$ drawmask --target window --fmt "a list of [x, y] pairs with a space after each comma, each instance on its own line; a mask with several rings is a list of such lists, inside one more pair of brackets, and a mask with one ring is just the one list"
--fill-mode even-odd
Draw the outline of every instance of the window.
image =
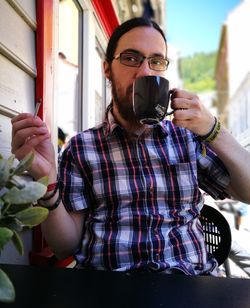
[[99, 124], [103, 121], [105, 114], [106, 106], [109, 102], [110, 98], [110, 90], [108, 87], [106, 79], [104, 76], [103, 69], [102, 69], [105, 56], [104, 50], [103, 49], [97, 39], [96, 40], [95, 58], [94, 60], [95, 82], [95, 86], [94, 84], [95, 90], [95, 125]]
[[80, 7], [76, 1], [72, 0], [60, 0], [59, 5], [59, 42], [58, 65], [57, 92], [56, 98], [57, 100], [57, 116], [58, 126], [70, 137], [76, 134], [81, 128], [81, 120], [80, 116], [81, 104], [81, 89], [80, 84], [81, 76], [80, 55], [82, 54], [81, 49], [81, 45], [80, 32], [82, 20], [82, 13]]

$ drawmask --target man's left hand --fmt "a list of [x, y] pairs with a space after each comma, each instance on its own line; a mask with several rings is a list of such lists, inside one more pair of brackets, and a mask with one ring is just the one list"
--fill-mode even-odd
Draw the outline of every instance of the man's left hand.
[[171, 99], [171, 108], [175, 110], [174, 114], [173, 123], [178, 126], [186, 128], [198, 135], [203, 136], [210, 132], [214, 125], [215, 121], [214, 116], [210, 112], [201, 102], [197, 95], [183, 90], [178, 89], [174, 89]]

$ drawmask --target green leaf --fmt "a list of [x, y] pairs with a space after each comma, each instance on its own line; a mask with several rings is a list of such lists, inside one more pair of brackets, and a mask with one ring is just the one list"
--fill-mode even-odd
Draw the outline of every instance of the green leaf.
[[13, 285], [11, 281], [4, 271], [0, 269], [0, 301], [3, 302], [13, 302], [15, 299], [15, 290]]
[[13, 235], [13, 231], [12, 231], [8, 228], [4, 227], [0, 227], [0, 250], [2, 250], [6, 243], [11, 239]]
[[31, 165], [34, 158], [34, 154], [35, 153], [31, 152], [27, 154], [19, 163], [15, 169], [13, 173], [13, 174], [17, 175], [21, 175], [24, 171], [28, 170]]
[[8, 163], [8, 161], [2, 158], [1, 160], [0, 158], [0, 190], [3, 186], [4, 187], [8, 180], [10, 175], [10, 169]]
[[20, 221], [13, 216], [9, 215], [0, 218], [0, 227], [6, 227], [12, 230], [12, 231], [21, 232], [23, 230], [23, 226]]
[[20, 237], [17, 232], [14, 231], [12, 239], [12, 241], [19, 254], [22, 255], [24, 254], [24, 248], [22, 239]]
[[41, 207], [36, 206], [36, 207], [29, 208], [17, 213], [16, 216], [18, 220], [20, 220], [23, 225], [29, 227], [33, 227], [39, 224], [47, 218], [48, 214], [48, 209]]
[[10, 171], [12, 169], [15, 158], [15, 155], [12, 154], [12, 156], [11, 154], [7, 160], [8, 166]]
[[6, 187], [10, 189], [15, 186], [16, 187], [19, 189], [20, 189], [24, 188], [27, 182], [23, 176], [20, 176], [14, 175], [8, 182], [6, 186]]
[[38, 180], [37, 181], [37, 182], [42, 184], [46, 186], [47, 188], [48, 184], [48, 176], [45, 176], [43, 177]]
[[9, 207], [10, 207], [11, 204], [6, 202], [5, 202], [2, 207], [1, 212], [1, 217], [5, 216], [5, 212], [7, 212]]
[[30, 207], [32, 205], [29, 203], [27, 204], [12, 204], [8, 207], [6, 215], [12, 215], [16, 214], [16, 213], [21, 211], [25, 209]]
[[3, 195], [3, 199], [6, 203], [17, 204], [22, 204], [33, 203], [37, 201], [39, 199], [46, 193], [47, 189], [45, 185], [35, 182], [27, 182], [25, 187], [23, 189], [19, 189], [15, 187], [12, 187], [7, 193]]

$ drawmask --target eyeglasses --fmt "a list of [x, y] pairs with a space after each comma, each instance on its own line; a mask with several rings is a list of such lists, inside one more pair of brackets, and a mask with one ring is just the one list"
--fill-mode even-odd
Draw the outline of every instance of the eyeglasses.
[[127, 52], [123, 52], [118, 55], [114, 56], [113, 59], [117, 60], [119, 59], [121, 64], [131, 67], [140, 67], [144, 60], [147, 58], [150, 69], [157, 71], [163, 71], [167, 70], [169, 64], [169, 60], [160, 56], [145, 57], [139, 53]]

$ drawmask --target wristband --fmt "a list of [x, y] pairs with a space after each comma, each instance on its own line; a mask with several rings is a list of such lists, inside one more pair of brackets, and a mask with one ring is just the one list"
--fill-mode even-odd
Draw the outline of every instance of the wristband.
[[209, 143], [210, 143], [215, 140], [219, 133], [221, 128], [221, 124], [218, 120], [216, 124], [216, 125], [212, 133], [210, 133], [212, 134], [208, 136], [205, 141]]
[[47, 186], [47, 192], [49, 192], [53, 190], [58, 186], [58, 182], [54, 182], [56, 183], [52, 183]]
[[44, 201], [49, 200], [54, 197], [58, 189], [58, 182], [50, 184], [49, 184], [47, 188], [47, 192], [45, 193], [47, 193], [53, 190], [53, 193], [47, 197], [39, 198]]
[[215, 116], [215, 123], [212, 129], [209, 133], [204, 136], [199, 136], [198, 139], [201, 143], [202, 141], [202, 156], [206, 157], [206, 148], [204, 142], [209, 143], [210, 143], [215, 140], [219, 133], [221, 129], [221, 124], [217, 119]]
[[59, 194], [57, 199], [53, 205], [49, 206], [44, 206], [46, 205], [38, 204], [45, 208], [49, 210], [47, 211], [51, 211], [57, 208], [59, 205], [61, 201], [61, 197], [60, 194]]
[[210, 143], [217, 137], [219, 133], [221, 128], [221, 124], [217, 119], [215, 116], [215, 123], [213, 127], [210, 131], [209, 133], [204, 136], [200, 136], [198, 137], [199, 141], [203, 142], [207, 142]]

